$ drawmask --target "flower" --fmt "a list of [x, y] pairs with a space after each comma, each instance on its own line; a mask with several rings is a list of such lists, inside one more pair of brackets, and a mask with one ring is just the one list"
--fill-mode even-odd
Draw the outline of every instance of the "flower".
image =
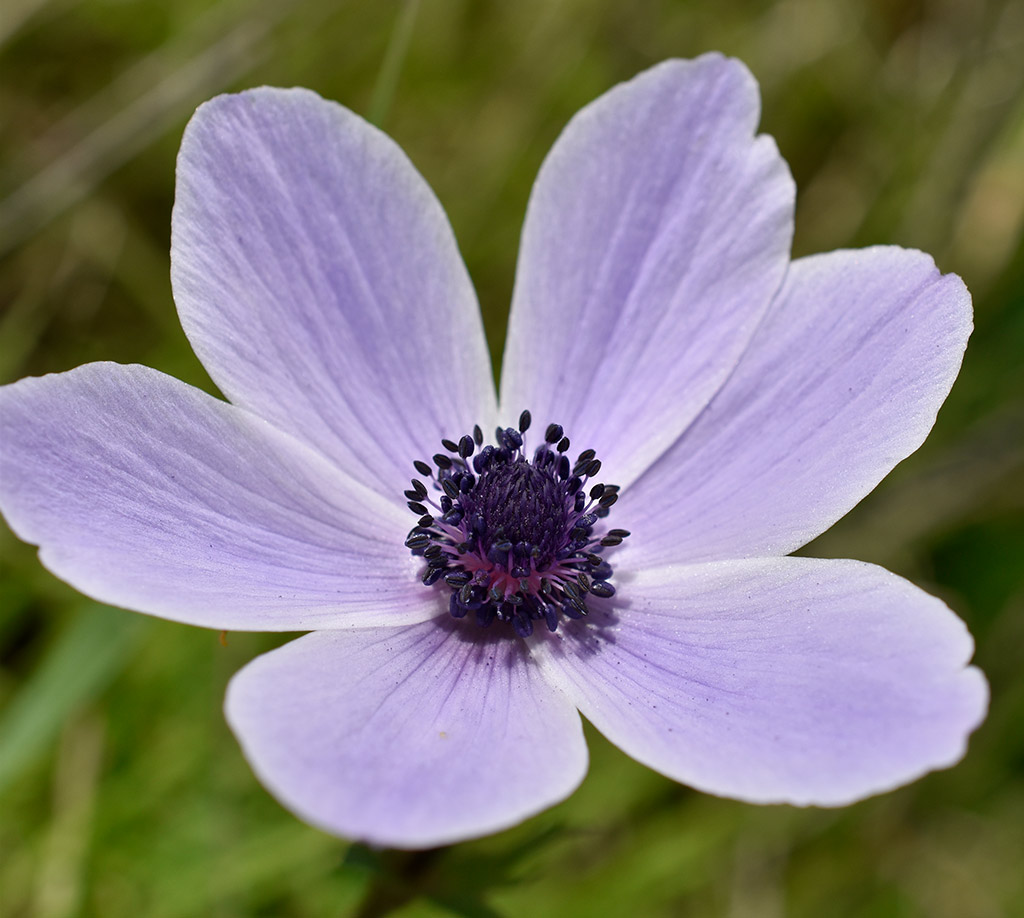
[[971, 327], [970, 297], [958, 277], [940, 274], [926, 254], [886, 246], [790, 260], [794, 185], [772, 139], [757, 135], [758, 86], [740, 62], [709, 55], [664, 63], [613, 89], [574, 117], [544, 163], [527, 208], [498, 403], [475, 296], [440, 204], [394, 142], [352, 113], [305, 90], [258, 89], [215, 99], [200, 108], [183, 137], [173, 218], [172, 283], [184, 330], [227, 403], [145, 367], [100, 363], [3, 387], [0, 507], [52, 572], [99, 601], [213, 629], [313, 631], [249, 664], [230, 682], [225, 713], [264, 785], [305, 820], [342, 835], [402, 848], [443, 844], [505, 828], [571, 794], [588, 767], [580, 713], [631, 756], [670, 777], [708, 792], [760, 803], [842, 805], [957, 762], [987, 706], [968, 631], [943, 603], [884, 570], [861, 562], [788, 557], [847, 512], [924, 439], [956, 375]]

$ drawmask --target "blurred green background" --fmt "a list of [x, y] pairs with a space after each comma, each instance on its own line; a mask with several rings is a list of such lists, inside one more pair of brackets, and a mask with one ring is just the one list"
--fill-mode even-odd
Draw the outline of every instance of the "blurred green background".
[[176, 146], [192, 109], [211, 94], [264, 83], [309, 86], [377, 120], [408, 152], [446, 205], [479, 291], [494, 354], [500, 353], [521, 220], [533, 175], [559, 130], [575, 110], [611, 85], [668, 56], [692, 56], [715, 47], [745, 60], [763, 85], [763, 130], [774, 134], [799, 183], [796, 254], [879, 242], [923, 248], [965, 278], [975, 297], [977, 328], [959, 381], [929, 441], [850, 516], [806, 550], [809, 554], [856, 557], [883, 564], [947, 599], [969, 624], [993, 692], [992, 711], [959, 767], [841, 811], [758, 808], [700, 795], [645, 770], [591, 732], [592, 769], [582, 789], [567, 802], [504, 834], [435, 852], [404, 856], [350, 845], [297, 822], [258, 786], [223, 721], [220, 704], [230, 674], [283, 636], [232, 634], [223, 648], [216, 634], [91, 604], [41, 569], [32, 549], [0, 530], [0, 916], [419, 916], [952, 916], [1024, 915], [1024, 372], [1024, 3], [960, 0], [862, 0], [754, 2], [731, 0], [425, 0], [410, 2], [298, 0], [2, 0], [0, 27], [0, 383], [101, 358], [149, 364], [200, 386], [210, 386], [176, 322], [168, 278], [169, 225]]

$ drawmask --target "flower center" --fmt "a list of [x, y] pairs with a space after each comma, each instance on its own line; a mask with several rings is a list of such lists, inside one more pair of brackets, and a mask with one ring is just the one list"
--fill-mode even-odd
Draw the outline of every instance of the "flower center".
[[404, 543], [414, 554], [426, 560], [422, 583], [450, 588], [449, 613], [458, 620], [472, 612], [479, 626], [489, 627], [495, 620], [510, 623], [516, 633], [525, 638], [533, 632], [534, 622], [542, 620], [553, 633], [562, 616], [575, 620], [588, 615], [587, 596], [612, 597], [611, 567], [601, 554], [630, 535], [625, 529], [605, 530], [601, 523], [618, 497], [618, 485], [589, 484], [602, 467], [593, 450], [584, 450], [571, 465], [567, 452], [571, 444], [559, 424], [550, 424], [532, 459], [526, 458], [525, 435], [531, 423], [531, 412], [523, 411], [517, 428], [497, 428], [494, 445], [484, 445], [480, 426], [457, 442], [441, 440], [444, 451], [433, 455], [433, 466], [418, 459], [413, 466], [431, 485], [415, 478], [405, 493], [410, 509], [420, 518]]

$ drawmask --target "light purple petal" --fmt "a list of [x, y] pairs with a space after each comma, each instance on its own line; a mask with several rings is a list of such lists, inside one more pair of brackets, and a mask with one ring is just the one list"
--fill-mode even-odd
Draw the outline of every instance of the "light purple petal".
[[530, 199], [522, 241], [502, 377], [502, 406], [511, 416], [528, 407], [539, 423], [560, 422], [578, 448], [596, 448], [609, 478], [625, 486], [669, 446], [717, 390], [736, 363], [785, 275], [792, 232], [794, 185], [772, 139], [754, 135], [759, 117], [758, 85], [742, 63], [712, 54], [691, 61], [668, 61], [615, 88], [575, 115], [545, 161]]
[[233, 630], [293, 630], [357, 624], [410, 622], [436, 614], [436, 599], [418, 583], [416, 564], [401, 544], [408, 526], [402, 508], [346, 477], [314, 451], [252, 415], [147, 367], [91, 364], [63, 374], [27, 379], [0, 389], [0, 507], [18, 537], [41, 546], [40, 559], [54, 573], [97, 600], [188, 623]]
[[393, 141], [353, 113], [306, 90], [263, 88], [215, 99], [200, 107], [186, 130], [179, 157], [172, 231], [172, 282], [183, 326], [203, 364], [227, 397], [330, 456], [351, 475], [391, 498], [408, 485], [412, 459], [432, 456], [442, 435], [456, 440], [476, 423], [489, 424], [496, 410], [493, 381], [476, 298], [445, 215], [429, 187]]
[[973, 645], [965, 627], [942, 602], [883, 569], [857, 562], [785, 558], [662, 568], [641, 573], [620, 588], [615, 604], [605, 603], [592, 614], [590, 624], [550, 642], [544, 674], [566, 691], [596, 728], [633, 757], [672, 778], [708, 792], [758, 803], [841, 805], [906, 783], [930, 770], [950, 766], [963, 756], [968, 735], [984, 717], [988, 694], [983, 675], [968, 664]]
[[616, 510], [616, 522], [635, 533], [619, 555], [620, 563], [650, 565], [790, 553], [826, 529], [858, 503], [897, 463], [918, 448], [928, 434], [958, 372], [972, 325], [970, 296], [958, 276], [941, 275], [928, 255], [891, 246], [813, 256], [795, 262], [776, 303], [732, 377], [682, 438], [632, 488]]
[[588, 763], [579, 716], [571, 704], [539, 677], [523, 643], [501, 635], [491, 637], [473, 625], [462, 627], [445, 618], [407, 628], [321, 632], [309, 635], [253, 661], [231, 680], [226, 703], [227, 717], [257, 775], [281, 801], [307, 821], [338, 834], [384, 846], [414, 848], [446, 844], [506, 828], [568, 796], [581, 781]]

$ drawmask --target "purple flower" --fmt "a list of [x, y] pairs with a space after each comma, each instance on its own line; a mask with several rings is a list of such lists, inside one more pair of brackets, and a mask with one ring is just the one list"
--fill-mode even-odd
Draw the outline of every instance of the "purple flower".
[[171, 271], [180, 320], [226, 403], [145, 367], [99, 363], [2, 388], [1, 505], [10, 524], [55, 574], [102, 602], [209, 628], [314, 632], [252, 662], [231, 681], [226, 714], [260, 780], [302, 819], [343, 835], [401, 848], [443, 844], [505, 828], [571, 794], [588, 766], [579, 712], [632, 757], [699, 790], [760, 803], [843, 805], [958, 761], [988, 699], [966, 628], [943, 603], [884, 570], [859, 562], [787, 557], [846, 513], [924, 439], [956, 376], [972, 323], [968, 291], [920, 252], [880, 246], [789, 261], [795, 188], [772, 139], [757, 135], [758, 86], [741, 63], [713, 55], [661, 64], [596, 100], [573, 119], [546, 160], [529, 199], [498, 402], [474, 293], [441, 206], [394, 142], [347, 110], [303, 90], [259, 89], [207, 102], [188, 126], [179, 159]]

